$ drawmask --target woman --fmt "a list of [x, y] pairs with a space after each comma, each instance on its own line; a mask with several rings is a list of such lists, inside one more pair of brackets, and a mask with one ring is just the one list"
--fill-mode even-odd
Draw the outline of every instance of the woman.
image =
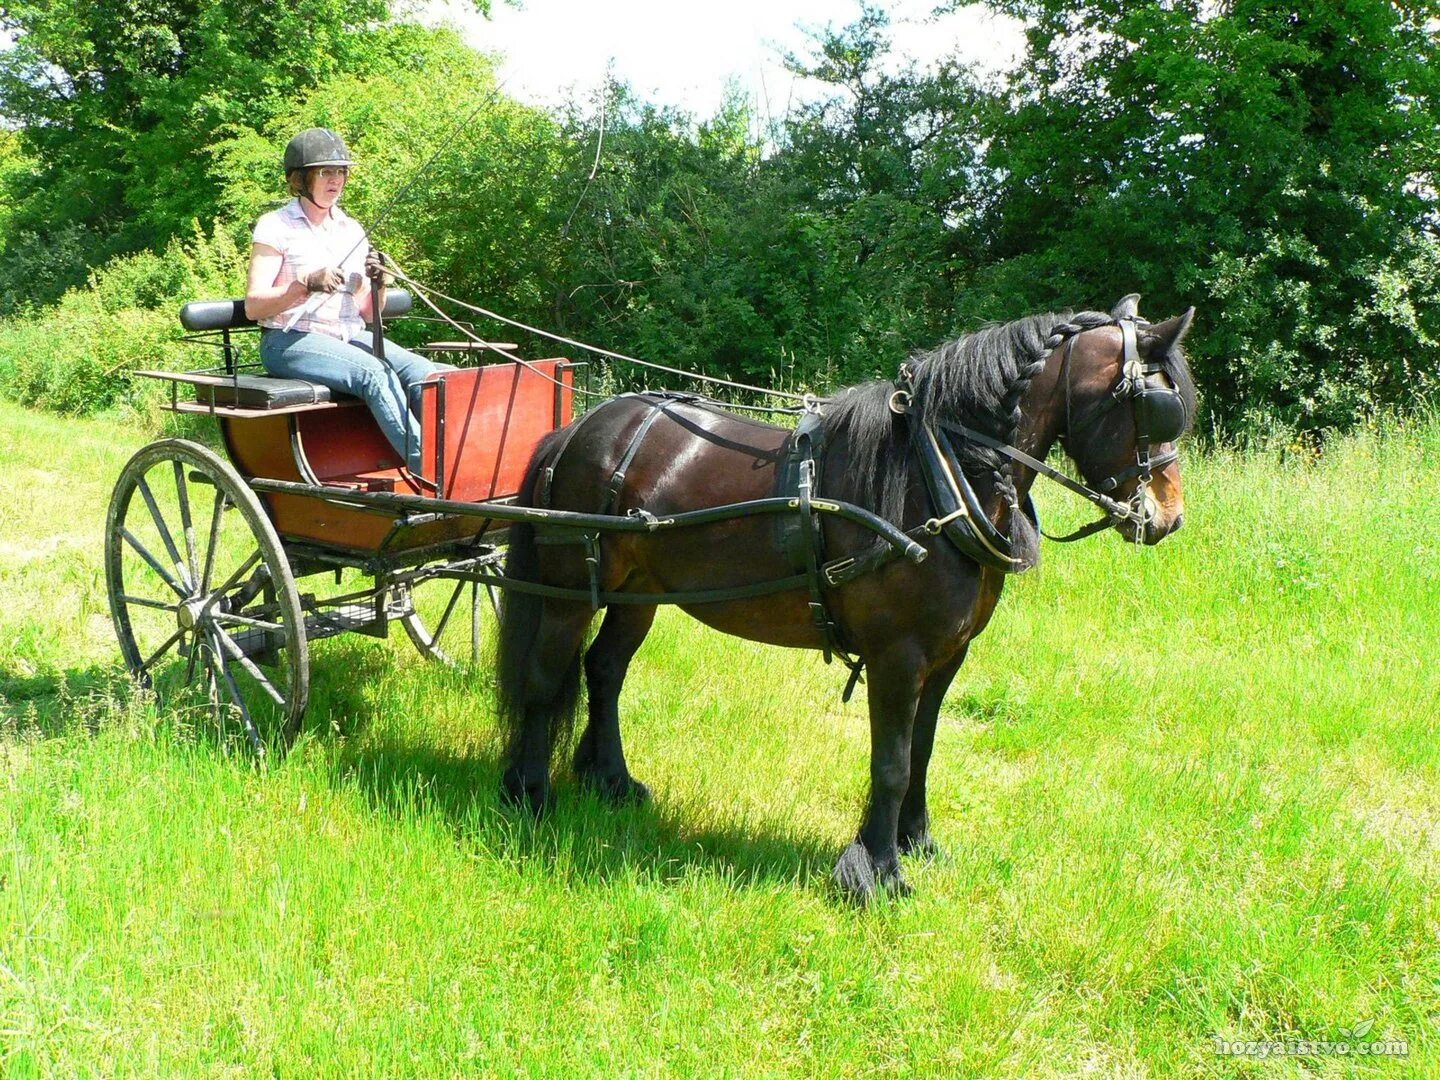
[[312, 128], [295, 135], [284, 151], [284, 167], [292, 199], [286, 206], [262, 216], [254, 229], [245, 306], [246, 315], [263, 327], [259, 354], [266, 371], [275, 376], [306, 379], [364, 399], [383, 433], [412, 473], [420, 473], [420, 424], [409, 406], [409, 386], [451, 366], [435, 364], [388, 341], [383, 362], [374, 356], [370, 340], [361, 337], [374, 303], [368, 275], [380, 267], [380, 255], [369, 246], [365, 230], [337, 206], [353, 162], [343, 138], [329, 129]]

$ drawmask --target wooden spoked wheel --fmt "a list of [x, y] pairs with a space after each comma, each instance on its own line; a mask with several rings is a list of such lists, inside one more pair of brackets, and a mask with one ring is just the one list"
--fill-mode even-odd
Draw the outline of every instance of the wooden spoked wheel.
[[107, 519], [105, 561], [110, 608], [124, 661], [135, 679], [174, 707], [205, 706], [219, 725], [222, 738], [242, 733], [258, 755], [287, 749], [295, 737], [308, 700], [309, 666], [304, 616], [285, 552], [260, 502], [230, 465], [200, 444], [170, 438], [144, 447], [126, 464], [115, 487]]
[[484, 607], [490, 606], [493, 610], [497, 602], [493, 587], [469, 580], [438, 576], [412, 585], [413, 610], [402, 618], [402, 624], [417, 650], [428, 659], [453, 667], [466, 666], [476, 668], [480, 665]]

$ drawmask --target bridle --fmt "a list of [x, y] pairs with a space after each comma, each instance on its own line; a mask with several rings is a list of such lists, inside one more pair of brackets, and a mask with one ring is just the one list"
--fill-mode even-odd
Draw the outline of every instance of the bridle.
[[[1117, 321], [1122, 332], [1123, 352], [1121, 376], [1108, 395], [1096, 401], [1078, 417], [1073, 417], [1069, 360], [1075, 338], [1070, 337], [1062, 361], [1066, 403], [1066, 431], [1060, 438], [1069, 450], [1068, 440], [1097, 426], [1113, 408], [1127, 401], [1133, 405], [1136, 436], [1136, 464], [1100, 481], [1100, 491], [1110, 493], [1125, 481], [1137, 476], [1147, 485], [1153, 472], [1178, 461], [1178, 453], [1173, 446], [1188, 428], [1190, 418], [1183, 398], [1170, 382], [1162, 364], [1144, 362], [1139, 355], [1137, 340], [1137, 319], [1123, 318]], [[1171, 450], [1152, 456], [1150, 450], [1151, 444], [1172, 443]]]
[[[1123, 316], [1115, 319], [1122, 333], [1123, 351], [1121, 376], [1109, 393], [1077, 415], [1072, 417], [1070, 359], [1077, 333], [1067, 340], [1061, 363], [1066, 405], [1066, 428], [1060, 438], [1068, 453], [1072, 444], [1098, 426], [1116, 406], [1129, 402], [1133, 410], [1136, 436], [1134, 464], [1099, 481], [1098, 491], [1076, 481], [1022, 450], [954, 421], [942, 426], [1005, 456], [1058, 483], [1101, 508], [1106, 516], [1067, 535], [1046, 537], [1057, 542], [1071, 542], [1129, 521], [1135, 525], [1137, 542], [1142, 541], [1153, 512], [1148, 489], [1154, 472], [1179, 460], [1176, 448], [1152, 455], [1151, 446], [1176, 442], [1189, 427], [1190, 417], [1186, 403], [1165, 372], [1163, 363], [1144, 361], [1138, 350], [1138, 329], [1152, 325], [1135, 317]], [[1127, 503], [1121, 503], [1109, 495], [1127, 480], [1138, 477], [1139, 483]]]

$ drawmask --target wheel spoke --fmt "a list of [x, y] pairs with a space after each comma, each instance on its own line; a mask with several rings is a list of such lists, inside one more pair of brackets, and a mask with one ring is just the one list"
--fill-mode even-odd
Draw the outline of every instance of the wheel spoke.
[[247, 656], [224, 630], [217, 626], [213, 629], [223, 649], [228, 652], [277, 704], [284, 708], [287, 704], [286, 700], [272, 684], [259, 667]]
[[193, 683], [197, 664], [197, 658], [203, 650], [198, 633], [192, 636], [188, 652], [185, 679], [184, 685], [188, 687]]
[[204, 616], [208, 616], [213, 606], [226, 592], [235, 587], [240, 580], [262, 559], [262, 553], [257, 548], [226, 581], [209, 596], [201, 613]]
[[479, 582], [471, 580], [471, 661], [472, 667], [479, 667], [480, 607]]
[[143, 597], [128, 595], [122, 595], [120, 599], [122, 603], [174, 613], [179, 609], [179, 604], [169, 604]]
[[221, 725], [221, 707], [219, 678], [216, 671], [216, 660], [213, 649], [207, 641], [201, 646], [207, 681], [207, 694], [210, 700], [213, 718], [218, 730]]
[[177, 572], [188, 589], [192, 585], [192, 580], [185, 580], [184, 561], [178, 550], [169, 528], [166, 524], [148, 484], [143, 475], [137, 479], [137, 486], [149, 510], [153, 522]]
[[274, 632], [283, 632], [285, 628], [282, 624], [265, 621], [247, 616], [229, 612], [216, 611], [211, 613], [212, 620], [217, 624], [223, 623], [244, 626]]
[[122, 527], [121, 533], [123, 537], [135, 551], [165, 582], [175, 593], [183, 599], [187, 599], [190, 594], [158, 561], [128, 529]]
[[196, 556], [196, 540], [188, 492], [188, 485], [184, 475], [183, 463], [177, 459], [172, 462], [186, 548], [186, 561], [189, 571], [191, 583], [199, 581], [199, 569]]
[[227, 500], [226, 494], [217, 486], [215, 493], [209, 537], [209, 544], [206, 552], [204, 568], [201, 578], [200, 591], [202, 595], [208, 594], [222, 516]]
[[222, 677], [229, 696], [240, 711], [248, 736], [257, 755], [264, 756], [265, 746], [252, 716], [241, 695], [227, 664], [217, 651], [214, 662]]
[[179, 628], [140, 665], [136, 673], [140, 677], [144, 677], [148, 672], [151, 666], [163, 655], [182, 637], [184, 630]]
[[462, 580], [458, 580], [444, 611], [431, 636], [433, 644], [437, 646], [441, 639], [449, 619], [463, 590], [465, 582]]

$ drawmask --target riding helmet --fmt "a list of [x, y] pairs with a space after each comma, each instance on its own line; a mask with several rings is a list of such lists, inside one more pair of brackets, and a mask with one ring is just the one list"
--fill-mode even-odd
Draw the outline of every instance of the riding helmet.
[[350, 165], [354, 164], [347, 146], [339, 134], [329, 129], [316, 127], [304, 130], [292, 138], [286, 146], [283, 159], [284, 171], [288, 174], [295, 170], [323, 166]]

